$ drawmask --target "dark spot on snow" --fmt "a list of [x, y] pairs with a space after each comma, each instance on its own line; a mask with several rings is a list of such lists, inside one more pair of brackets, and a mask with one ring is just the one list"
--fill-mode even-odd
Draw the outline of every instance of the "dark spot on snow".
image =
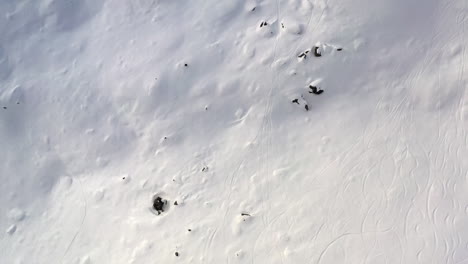
[[185, 67], [188, 67], [188, 64], [184, 64]]
[[299, 105], [298, 99], [294, 99], [293, 101], [292, 99], [292, 103], [295, 103]]
[[174, 205], [176, 205], [177, 207], [178, 203], [177, 200], [176, 202], [175, 200]]
[[309, 84], [309, 89], [310, 89], [312, 90], [308, 92], [311, 93], [318, 95], [322, 94], [324, 91], [314, 86], [310, 85]]
[[126, 177], [121, 178], [124, 180], [125, 180]]
[[168, 138], [165, 136], [164, 139], [165, 140]]
[[7, 109], [6, 105], [5, 107], [4, 105], [3, 109]]
[[300, 53], [298, 57], [301, 58], [307, 59], [305, 58], [307, 58], [307, 54], [311, 51], [309, 50], [307, 50], [305, 51], [301, 53]]
[[337, 48], [337, 51], [342, 51], [344, 49], [340, 48]]
[[193, 230], [189, 229], [188, 228], [188, 232], [191, 232]]
[[284, 28], [284, 24], [282, 22], [281, 24], [282, 28]]
[[256, 10], [256, 7], [255, 7], [251, 9], [252, 12]]
[[202, 172], [208, 171], [208, 167], [207, 166], [202, 168]]
[[319, 50], [319, 47], [314, 47], [314, 56], [317, 57], [321, 57], [322, 56]]
[[241, 216], [252, 216], [250, 214], [246, 213], [241, 213]]
[[306, 111], [309, 111], [309, 107], [306, 103], [305, 107]]
[[178, 257], [179, 255], [179, 253], [177, 252], [175, 252], [175, 256]]
[[261, 22], [260, 27], [260, 28], [264, 26], [267, 26], [268, 24], [268, 23], [264, 21], [265, 22]]
[[165, 211], [165, 208], [167, 204], [167, 200], [165, 200], [162, 198], [158, 196], [153, 201], [153, 208], [157, 211], [158, 215]]

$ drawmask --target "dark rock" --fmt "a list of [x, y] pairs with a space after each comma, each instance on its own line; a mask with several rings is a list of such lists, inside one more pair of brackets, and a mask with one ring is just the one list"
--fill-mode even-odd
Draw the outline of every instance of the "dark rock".
[[319, 47], [314, 47], [314, 56], [317, 57], [321, 57], [322, 56], [320, 52], [319, 51]]
[[165, 208], [167, 204], [167, 200], [165, 200], [158, 196], [158, 197], [155, 198], [153, 202], [153, 208], [157, 211], [158, 215], [165, 211]]
[[310, 85], [309, 88], [310, 89], [312, 90], [308, 92], [311, 93], [318, 95], [323, 94], [321, 93], [325, 92], [317, 87]]

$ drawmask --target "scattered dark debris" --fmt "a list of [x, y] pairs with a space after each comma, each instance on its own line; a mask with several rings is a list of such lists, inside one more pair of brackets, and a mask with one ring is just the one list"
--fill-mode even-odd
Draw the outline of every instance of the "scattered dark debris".
[[283, 23], [281, 23], [282, 28], [284, 29], [285, 28]]
[[208, 166], [206, 166], [202, 168], [202, 172], [204, 172], [208, 171], [209, 167], [208, 169]]
[[241, 216], [252, 216], [250, 214], [246, 213], [241, 213]]
[[297, 98], [293, 100], [292, 99], [292, 103], [295, 103], [299, 105], [298, 99]]
[[188, 64], [184, 64], [185, 67], [188, 67]]
[[178, 203], [177, 200], [176, 202], [175, 200], [174, 205], [176, 205], [177, 207]]
[[307, 58], [307, 54], [311, 51], [307, 50], [303, 52], [297, 57], [306, 59]]
[[322, 56], [320, 52], [319, 51], [320, 48], [316, 46], [315, 48], [314, 46], [314, 56], [317, 57], [321, 57]]
[[7, 109], [6, 105], [5, 107], [4, 105], [3, 109]]
[[335, 50], [340, 51], [344, 50], [342, 49], [344, 48], [338, 48]]
[[265, 21], [263, 22], [262, 23], [261, 21], [260, 28], [264, 26], [267, 26], [269, 24]]
[[155, 198], [153, 202], [153, 208], [157, 211], [158, 215], [165, 211], [165, 207], [167, 204], [167, 200], [165, 200], [158, 196], [158, 197]]
[[309, 111], [309, 107], [306, 103], [305, 107], [306, 111]]
[[256, 7], [253, 7], [251, 10], [252, 12], [256, 10]]
[[178, 257], [179, 257], [179, 253], [177, 252], [175, 252], [175, 256]]
[[322, 94], [324, 91], [319, 88], [315, 87], [316, 86], [309, 85], [309, 89], [310, 89], [312, 90], [308, 92], [311, 93], [318, 95]]

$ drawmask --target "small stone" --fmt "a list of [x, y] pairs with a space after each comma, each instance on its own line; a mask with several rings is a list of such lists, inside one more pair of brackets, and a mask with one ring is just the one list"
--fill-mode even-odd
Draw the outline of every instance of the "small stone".
[[175, 252], [175, 256], [178, 257], [179, 255], [179, 253], [177, 252]]
[[4, 106], [3, 109], [7, 109], [8, 108]]
[[178, 203], [177, 200], [176, 202], [175, 200], [174, 205], [176, 205], [177, 207]]
[[188, 228], [188, 232], [191, 232], [193, 230], [189, 229]]
[[185, 67], [188, 67], [188, 64], [184, 64]]

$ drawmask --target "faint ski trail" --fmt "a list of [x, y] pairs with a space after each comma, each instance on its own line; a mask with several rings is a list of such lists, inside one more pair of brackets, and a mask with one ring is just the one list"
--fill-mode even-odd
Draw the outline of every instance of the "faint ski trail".
[[[310, 31], [310, 33], [314, 32], [316, 29], [320, 24], [322, 19], [325, 12], [328, 7], [328, 0], [323, 0], [324, 6], [318, 18], [316, 23], [313, 24], [315, 25]], [[303, 35], [305, 35], [308, 31], [310, 24], [311, 21], [314, 14], [315, 7], [316, 6], [309, 2], [312, 6], [312, 8], [310, 16], [305, 27]], [[304, 40], [304, 38], [303, 36], [294, 49], [293, 54], [293, 56], [297, 56], [297, 51], [302, 44]]]
[[72, 239], [69, 243], [62, 257], [60, 262], [63, 263], [64, 263], [64, 259], [67, 254], [75, 241], [82, 228], [84, 224], [85, 219], [87, 214], [87, 203], [86, 198], [84, 194], [83, 188], [81, 180], [77, 177], [76, 179], [77, 179], [80, 185], [80, 188], [83, 201], [85, 206], [84, 207], [83, 216], [79, 227], [75, 233]]

